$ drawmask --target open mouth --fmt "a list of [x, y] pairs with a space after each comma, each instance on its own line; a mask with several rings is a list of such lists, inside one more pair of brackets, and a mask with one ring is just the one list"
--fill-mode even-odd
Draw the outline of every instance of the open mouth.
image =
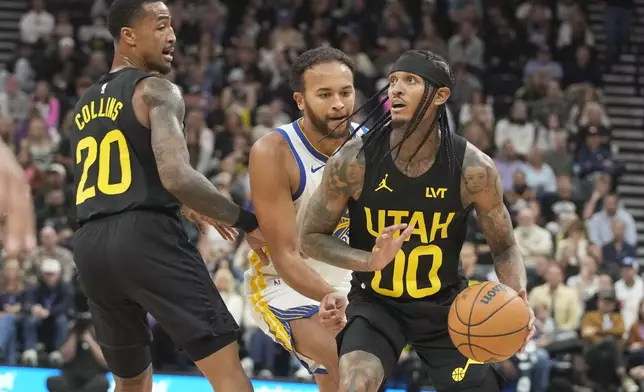
[[331, 117], [329, 118], [330, 120], [335, 122], [336, 121], [343, 121], [347, 119], [347, 116], [342, 116], [340, 117]]
[[406, 105], [402, 103], [394, 103], [393, 105], [392, 103], [392, 108], [395, 109], [401, 109], [405, 107]]
[[165, 48], [162, 53], [164, 57], [167, 61], [172, 61], [173, 59], [172, 52], [173, 54], [174, 48]]

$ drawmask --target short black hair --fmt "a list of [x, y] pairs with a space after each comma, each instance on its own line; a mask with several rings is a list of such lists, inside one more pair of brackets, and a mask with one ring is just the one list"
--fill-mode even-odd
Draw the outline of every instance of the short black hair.
[[142, 15], [144, 6], [149, 3], [163, 2], [161, 0], [115, 0], [110, 6], [107, 17], [107, 26], [110, 33], [116, 42], [120, 39], [120, 32], [123, 27], [130, 27], [134, 21]]
[[344, 64], [350, 69], [352, 73], [355, 73], [355, 65], [352, 59], [343, 52], [337, 49], [330, 47], [320, 47], [303, 52], [294, 62], [291, 71], [290, 83], [292, 91], [303, 91], [303, 76], [304, 72], [313, 66], [321, 63], [334, 62], [339, 62]]

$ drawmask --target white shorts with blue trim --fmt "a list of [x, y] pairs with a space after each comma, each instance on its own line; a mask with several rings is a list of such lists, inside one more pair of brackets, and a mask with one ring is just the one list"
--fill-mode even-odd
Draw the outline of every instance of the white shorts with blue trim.
[[251, 268], [245, 274], [244, 291], [253, 308], [251, 313], [255, 322], [261, 330], [297, 358], [311, 374], [328, 374], [322, 365], [296, 351], [295, 344], [290, 325], [290, 321], [303, 318], [308, 318], [319, 312], [319, 303], [300, 294], [285, 283], [278, 277], [259, 274]]

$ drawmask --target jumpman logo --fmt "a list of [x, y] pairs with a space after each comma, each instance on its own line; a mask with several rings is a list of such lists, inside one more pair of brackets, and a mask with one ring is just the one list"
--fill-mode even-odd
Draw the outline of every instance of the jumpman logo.
[[392, 189], [388, 186], [386, 182], [388, 177], [388, 174], [385, 174], [384, 178], [382, 180], [379, 184], [379, 185], [375, 190], [376, 192], [382, 189], [385, 189], [389, 191], [389, 192], [393, 192], [393, 189]]
[[485, 363], [477, 361], [470, 359], [468, 359], [466, 364], [464, 368], [460, 367], [457, 368], [453, 370], [452, 375], [452, 379], [456, 382], [461, 382], [465, 377], [467, 371], [470, 365], [480, 365]]

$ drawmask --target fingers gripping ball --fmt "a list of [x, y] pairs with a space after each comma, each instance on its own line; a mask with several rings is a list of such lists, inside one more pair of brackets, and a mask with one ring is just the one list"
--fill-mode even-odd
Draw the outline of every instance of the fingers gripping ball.
[[[529, 332], [530, 313], [525, 301], [511, 288], [498, 282], [486, 282], [466, 288], [458, 294], [449, 311], [448, 322], [449, 333], [452, 341], [458, 350], [465, 356], [475, 361], [488, 363], [502, 361], [514, 355], [521, 347]], [[457, 379], [459, 374], [453, 374]]]

